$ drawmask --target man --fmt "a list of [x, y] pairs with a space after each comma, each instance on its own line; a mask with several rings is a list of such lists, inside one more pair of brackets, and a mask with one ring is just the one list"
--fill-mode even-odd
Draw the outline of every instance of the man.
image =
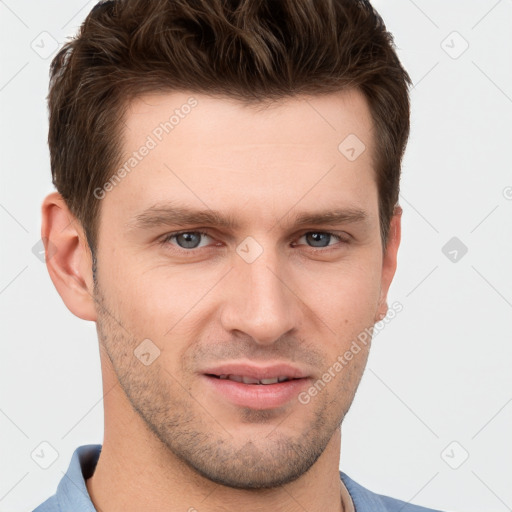
[[388, 312], [387, 294], [396, 269], [402, 213], [397, 203], [401, 160], [409, 132], [408, 76], [401, 66], [383, 22], [368, 2], [351, 0], [158, 0], [119, 0], [99, 3], [88, 16], [77, 38], [65, 45], [52, 63], [49, 99], [50, 121], [49, 141], [53, 179], [57, 191], [44, 199], [42, 230], [50, 276], [67, 307], [79, 318], [96, 322], [103, 375], [105, 419], [103, 444], [78, 447], [56, 493], [36, 511], [250, 511], [263, 510], [340, 512], [423, 511], [427, 509], [372, 493], [339, 471], [341, 424], [353, 400], [367, 360], [371, 336], [366, 335]]

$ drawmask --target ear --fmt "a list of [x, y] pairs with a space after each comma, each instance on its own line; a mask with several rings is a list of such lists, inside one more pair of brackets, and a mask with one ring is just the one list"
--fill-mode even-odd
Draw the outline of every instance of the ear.
[[383, 255], [383, 260], [381, 282], [381, 291], [378, 308], [376, 313], [375, 322], [382, 320], [386, 315], [388, 310], [387, 297], [388, 291], [395, 273], [397, 265], [397, 254], [401, 238], [401, 217], [403, 211], [401, 207], [397, 205], [394, 210], [390, 225], [386, 249]]
[[67, 307], [74, 315], [85, 320], [96, 321], [96, 310], [93, 295], [94, 287], [92, 273], [92, 256], [85, 234], [79, 221], [72, 215], [60, 194], [55, 192], [48, 195], [44, 200], [42, 206], [42, 218], [41, 237], [45, 247], [46, 263], [49, 274], [56, 289]]

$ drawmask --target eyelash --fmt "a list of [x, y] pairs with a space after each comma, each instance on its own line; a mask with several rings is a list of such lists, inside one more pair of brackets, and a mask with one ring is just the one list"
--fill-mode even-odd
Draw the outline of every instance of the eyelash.
[[[192, 233], [213, 238], [210, 234], [204, 231], [196, 230], [184, 230], [182, 231], [169, 233], [159, 242], [161, 246], [168, 247], [171, 240], [184, 233]], [[350, 244], [349, 236], [343, 237], [342, 235], [332, 232], [319, 230], [319, 231], [310, 230], [302, 233], [299, 237], [300, 238], [310, 233], [318, 234], [319, 233], [329, 235], [338, 239], [341, 244]], [[185, 249], [174, 245], [172, 250], [176, 250], [178, 252], [192, 256], [196, 255], [200, 249], [207, 249], [208, 247]], [[336, 249], [336, 246], [318, 247], [318, 248], [307, 246], [314, 254], [320, 252], [325, 253]]]

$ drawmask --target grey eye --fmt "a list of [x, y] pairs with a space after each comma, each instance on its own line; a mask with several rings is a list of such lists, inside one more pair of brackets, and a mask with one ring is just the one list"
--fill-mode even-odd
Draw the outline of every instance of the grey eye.
[[308, 243], [310, 243], [314, 247], [324, 247], [328, 246], [332, 236], [331, 234], [322, 232], [311, 232], [304, 235]]
[[202, 234], [198, 232], [186, 232], [175, 235], [176, 241], [180, 247], [185, 248], [196, 248], [199, 244], [201, 240]]

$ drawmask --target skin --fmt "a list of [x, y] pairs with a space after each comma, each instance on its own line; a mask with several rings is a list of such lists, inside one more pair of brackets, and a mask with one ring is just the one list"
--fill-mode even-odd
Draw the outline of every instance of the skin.
[[[314, 383], [349, 347], [358, 334], [386, 315], [388, 290], [395, 272], [402, 213], [397, 206], [385, 252], [380, 238], [372, 120], [365, 97], [355, 90], [322, 96], [289, 98], [267, 108], [250, 108], [230, 99], [194, 94], [199, 104], [101, 201], [96, 282], [91, 271], [91, 255], [81, 226], [56, 192], [47, 196], [43, 204], [42, 236], [56, 247], [55, 255], [47, 260], [48, 271], [63, 301], [74, 315], [97, 324], [103, 380], [105, 419], [103, 448], [94, 475], [85, 482], [94, 505], [103, 512], [151, 510], [250, 511], [268, 510], [324, 512], [348, 510], [340, 498], [339, 464], [342, 422], [352, 402], [367, 360], [367, 345], [306, 405], [293, 398], [282, 407], [260, 410], [237, 406], [205, 385], [200, 374], [206, 367], [232, 360], [257, 363], [288, 362], [306, 371]], [[124, 147], [128, 156], [142, 145], [153, 129], [193, 95], [185, 92], [141, 96], [131, 104], [125, 119]], [[240, 226], [234, 229], [208, 225], [136, 227], [135, 216], [161, 201], [174, 201], [188, 207], [217, 210], [236, 219]], [[367, 215], [363, 222], [293, 226], [293, 214], [350, 207], [362, 209]], [[337, 148], [348, 134], [356, 134], [367, 149], [352, 163]], [[176, 238], [162, 242], [166, 234], [184, 230], [208, 232], [197, 248], [189, 248]], [[240, 257], [235, 248], [250, 235], [264, 251], [252, 264]], [[161, 353], [149, 366], [143, 365], [133, 352], [144, 339], [150, 339]], [[335, 232], [350, 242], [327, 237], [315, 242], [308, 233]]]

